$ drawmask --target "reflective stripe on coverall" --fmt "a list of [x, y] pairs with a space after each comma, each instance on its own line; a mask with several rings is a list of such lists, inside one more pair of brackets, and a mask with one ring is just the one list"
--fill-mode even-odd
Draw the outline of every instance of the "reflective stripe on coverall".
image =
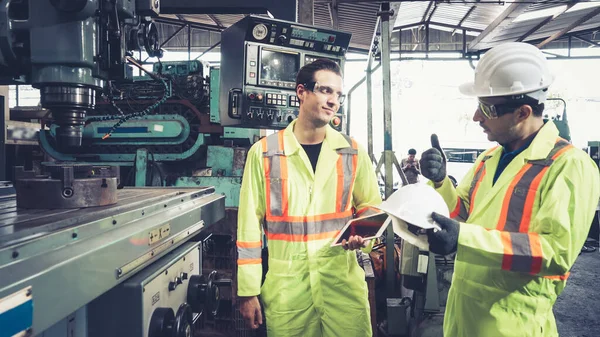
[[[378, 211], [370, 208], [381, 203], [376, 177], [368, 155], [353, 141], [328, 126], [315, 173], [306, 154], [294, 136], [292, 123], [288, 128], [263, 139], [252, 147], [249, 151], [243, 178], [238, 219], [238, 296], [252, 296], [260, 294], [265, 311], [268, 337], [287, 336], [337, 336], [360, 337], [371, 336], [370, 312], [364, 271], [358, 264], [355, 252], [338, 247], [330, 247], [332, 240], [347, 221], [353, 217], [353, 212], [364, 214]], [[269, 268], [264, 285], [260, 286], [262, 271], [261, 258], [261, 223], [268, 241], [269, 253]]]
[[597, 166], [588, 155], [559, 138], [554, 123], [549, 122], [542, 127], [529, 147], [511, 161], [494, 185], [493, 178], [503, 150], [499, 147], [489, 150], [481, 155], [455, 191], [448, 177], [438, 190], [445, 200], [453, 217], [461, 221], [453, 279], [449, 293], [444, 322], [444, 337], [483, 337], [519, 336], [552, 337], [558, 335], [552, 309], [554, 302], [565, 286], [569, 271], [576, 259], [587, 237], [600, 191], [600, 179]]

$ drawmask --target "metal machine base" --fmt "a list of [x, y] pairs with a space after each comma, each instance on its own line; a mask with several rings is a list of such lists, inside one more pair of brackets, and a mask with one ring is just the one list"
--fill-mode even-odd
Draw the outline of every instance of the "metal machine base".
[[61, 209], [111, 205], [117, 203], [117, 186], [119, 182], [119, 167], [97, 166], [73, 163], [63, 164], [47, 164], [43, 166], [49, 175], [37, 175], [32, 171], [24, 171], [24, 167], [15, 167], [15, 186], [17, 193], [17, 207], [31, 209]]
[[[119, 201], [115, 205], [90, 208], [64, 209], [16, 209], [16, 196], [0, 198], [0, 310], [0, 322], [8, 315], [19, 313], [20, 321], [13, 334], [29, 330], [35, 337], [77, 310], [134, 275], [178, 247], [194, 239], [205, 226], [211, 225], [225, 216], [224, 196], [215, 194], [212, 187], [199, 188], [127, 188], [117, 191]], [[30, 311], [22, 311], [16, 304], [25, 304]], [[20, 297], [20, 301], [4, 301], [15, 296]]]

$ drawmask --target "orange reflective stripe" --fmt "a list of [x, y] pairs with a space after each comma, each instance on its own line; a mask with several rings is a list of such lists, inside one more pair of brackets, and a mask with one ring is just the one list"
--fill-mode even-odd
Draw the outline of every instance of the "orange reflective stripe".
[[502, 265], [502, 269], [510, 271], [537, 274], [541, 271], [543, 256], [540, 237], [538, 233], [519, 233], [504, 231], [500, 231], [504, 252]]
[[509, 210], [510, 200], [516, 186], [523, 176], [533, 165], [527, 163], [518, 173], [513, 179], [509, 186], [504, 199], [499, 219], [497, 225], [497, 229], [501, 231], [505, 230], [506, 221]]
[[262, 259], [260, 258], [257, 258], [253, 259], [238, 259], [237, 262], [238, 265], [243, 265], [256, 264], [260, 264], [262, 263]]
[[374, 214], [381, 213], [382, 211], [376, 208], [372, 207], [368, 206], [370, 207], [365, 207], [361, 209], [356, 211], [356, 217], [361, 216]]
[[265, 232], [268, 240], [272, 241], [273, 240], [285, 241], [290, 242], [304, 242], [320, 240], [331, 239], [335, 237], [339, 232], [339, 230], [335, 231], [321, 233], [311, 234], [286, 234], [282, 233], [276, 234], [272, 234], [268, 232]]
[[529, 237], [531, 254], [532, 258], [531, 269], [531, 274], [536, 274], [540, 273], [542, 265], [543, 259], [543, 254], [540, 237], [538, 233], [528, 233]]
[[319, 215], [295, 216], [272, 216], [266, 217], [266, 221], [271, 222], [315, 222], [320, 221], [337, 219], [347, 217], [352, 217], [352, 210], [347, 210], [349, 211], [335, 213], [331, 213]]
[[513, 253], [511, 240], [510, 233], [506, 232], [501, 232], [501, 238], [503, 246], [503, 250], [504, 254], [503, 253], [502, 269], [505, 270], [511, 270]]
[[336, 198], [336, 205], [335, 207], [336, 211], [343, 211], [342, 208], [342, 200], [344, 192], [344, 172], [343, 161], [344, 155], [339, 154], [336, 167], [337, 171], [337, 175]]
[[260, 241], [249, 242], [237, 241], [236, 244], [237, 247], [242, 248], [253, 248], [262, 247], [262, 242]]
[[486, 173], [485, 165], [485, 161], [490, 158], [489, 154], [495, 150], [498, 146], [488, 149], [484, 154], [484, 156], [479, 163], [474, 173], [473, 179], [471, 183], [468, 199], [470, 207], [469, 206], [468, 214], [472, 213], [474, 205], [474, 201], [475, 197], [480, 185], [484, 178]]
[[450, 213], [450, 217], [453, 218], [457, 217], [459, 215], [461, 207], [462, 200], [459, 198], [461, 197], [457, 197], [457, 202], [456, 206], [452, 212]]
[[544, 278], [552, 280], [564, 281], [567, 280], [570, 275], [570, 272], [565, 273], [567, 274], [562, 275], [558, 275], [544, 276]]

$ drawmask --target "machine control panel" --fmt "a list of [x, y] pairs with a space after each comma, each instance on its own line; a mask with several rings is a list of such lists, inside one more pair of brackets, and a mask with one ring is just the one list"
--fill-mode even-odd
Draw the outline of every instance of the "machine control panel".
[[88, 304], [88, 337], [110, 336], [117, 337], [141, 337], [194, 336], [194, 321], [202, 314], [215, 314], [218, 309], [219, 297], [218, 285], [230, 284], [231, 280], [216, 280], [217, 272], [212, 272], [208, 278], [201, 274], [201, 251], [199, 242], [187, 242], [126, 281]]
[[[222, 34], [221, 57], [220, 98], [220, 119], [223, 126], [232, 126], [274, 129], [284, 128], [298, 116], [300, 103], [296, 95], [296, 77], [301, 67], [321, 58], [332, 60], [343, 68], [345, 54], [349, 45], [351, 35], [347, 33], [290, 22], [254, 16], [248, 16], [226, 30]], [[343, 115], [339, 113], [329, 124], [342, 132]]]

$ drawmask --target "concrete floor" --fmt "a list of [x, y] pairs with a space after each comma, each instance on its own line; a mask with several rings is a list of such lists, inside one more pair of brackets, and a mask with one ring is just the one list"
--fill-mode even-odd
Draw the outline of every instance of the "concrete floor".
[[593, 253], [581, 253], [572, 269], [566, 288], [557, 300], [554, 309], [557, 324], [560, 337], [600, 337], [600, 253], [597, 251]]

